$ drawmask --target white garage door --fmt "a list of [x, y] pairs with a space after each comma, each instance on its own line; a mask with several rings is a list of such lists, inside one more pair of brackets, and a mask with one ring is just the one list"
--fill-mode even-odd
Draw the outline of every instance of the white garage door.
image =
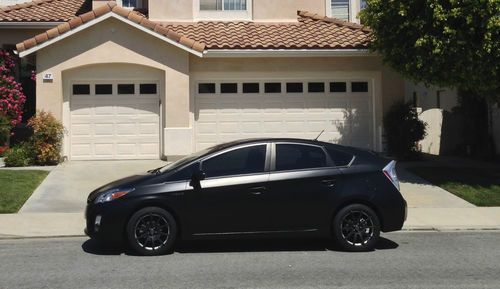
[[128, 81], [109, 83], [80, 83], [72, 85], [72, 94], [70, 100], [70, 156], [72, 160], [101, 160], [124, 159], [158, 159], [160, 154], [159, 147], [159, 100], [157, 84], [150, 82], [133, 83]]
[[313, 139], [323, 130], [325, 130], [320, 140], [352, 146], [372, 149], [374, 144], [373, 129], [372, 87], [371, 80], [362, 79], [360, 80], [339, 80], [302, 82], [285, 80], [268, 82], [260, 81], [229, 81], [225, 82], [203, 81], [196, 83], [195, 108], [195, 137], [196, 151], [216, 144], [237, 139], [264, 137], [287, 137]]

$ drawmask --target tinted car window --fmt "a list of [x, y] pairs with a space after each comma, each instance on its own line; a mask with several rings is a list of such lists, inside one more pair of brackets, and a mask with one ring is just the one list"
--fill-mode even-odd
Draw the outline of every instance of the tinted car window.
[[332, 160], [336, 166], [347, 166], [352, 160], [354, 156], [351, 154], [339, 151], [333, 148], [327, 146], [326, 149]]
[[265, 167], [266, 149], [266, 145], [258, 145], [234, 150], [227, 152], [204, 161], [202, 165], [202, 169], [207, 178], [233, 175], [248, 174], [264, 172]]
[[327, 163], [326, 156], [322, 148], [313, 146], [302, 145], [288, 144], [278, 144], [276, 147], [276, 170], [280, 171], [287, 170], [314, 168], [326, 167]]
[[194, 163], [173, 173], [171, 176], [169, 176], [167, 180], [170, 182], [181, 181], [190, 180], [198, 168], [199, 167], [199, 163]]

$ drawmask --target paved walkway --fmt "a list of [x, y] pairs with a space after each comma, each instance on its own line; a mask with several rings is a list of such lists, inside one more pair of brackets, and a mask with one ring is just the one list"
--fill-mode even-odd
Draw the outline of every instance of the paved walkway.
[[165, 162], [158, 160], [153, 160], [149, 161], [84, 161], [63, 163], [55, 168], [35, 191], [18, 213], [77, 213], [82, 214], [85, 208], [87, 195], [95, 189], [109, 182], [128, 176], [139, 173], [143, 173], [150, 169], [156, 168], [165, 164]]
[[398, 176], [400, 180], [400, 184], [401, 192], [406, 200], [409, 208], [474, 208], [476, 206], [458, 197], [439, 187], [432, 184], [410, 172], [404, 169], [404, 167], [398, 166]]
[[[63, 164], [55, 168], [22, 208], [19, 214], [12, 214], [0, 215], [0, 238], [71, 236], [83, 235], [83, 230], [85, 222], [83, 213], [88, 193], [94, 189], [110, 181], [160, 166], [165, 163], [160, 161], [129, 161], [103, 162], [94, 161], [90, 162], [71, 162]], [[500, 230], [500, 207], [490, 208], [479, 208], [440, 188], [433, 185], [405, 170], [403, 165], [397, 168], [401, 183], [401, 191], [408, 203], [409, 209], [408, 217], [403, 230], [436, 230], [440, 231], [455, 230]]]

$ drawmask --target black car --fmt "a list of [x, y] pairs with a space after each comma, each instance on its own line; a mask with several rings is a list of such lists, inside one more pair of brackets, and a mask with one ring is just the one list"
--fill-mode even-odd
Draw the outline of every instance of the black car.
[[133, 249], [142, 255], [154, 255], [163, 254], [171, 250], [177, 238], [187, 239], [270, 236], [298, 236], [331, 237], [346, 250], [353, 251], [371, 250], [375, 246], [381, 231], [386, 232], [400, 230], [406, 218], [406, 203], [400, 192], [394, 162], [378, 156], [373, 152], [312, 140], [288, 139], [254, 139], [237, 141], [219, 145], [196, 153], [163, 167], [116, 181], [97, 189], [89, 195], [86, 211], [86, 233], [92, 238], [111, 242], [126, 240]]

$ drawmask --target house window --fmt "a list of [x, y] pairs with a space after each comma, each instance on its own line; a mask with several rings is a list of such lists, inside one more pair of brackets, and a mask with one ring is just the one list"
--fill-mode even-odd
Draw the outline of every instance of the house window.
[[221, 93], [236, 93], [238, 92], [238, 88], [237, 83], [222, 83], [221, 86]]
[[247, 10], [247, 5], [246, 0], [200, 0], [200, 10], [203, 11], [243, 11]]
[[347, 86], [346, 82], [331, 82], [330, 85], [330, 92], [347, 92]]
[[325, 91], [325, 87], [324, 83], [320, 82], [311, 82], [309, 83], [308, 84], [308, 92], [313, 93], [320, 93]]
[[351, 92], [368, 92], [368, 82], [352, 82]]
[[367, 4], [366, 5], [366, 0], [360, 0], [360, 11], [364, 9], [365, 9]]
[[118, 84], [117, 91], [118, 89], [118, 94], [134, 94], [135, 92], [135, 85], [133, 84]]
[[260, 91], [259, 83], [243, 83], [243, 93], [259, 93]]
[[145, 83], [147, 84], [140, 84], [139, 90], [140, 88], [140, 94], [157, 94], [157, 85], [155, 84], [151, 84]]
[[302, 93], [303, 91], [303, 83], [295, 82], [293, 83], [286, 83], [286, 89], [287, 93]]
[[266, 93], [281, 93], [281, 83], [265, 83], [264, 88]]
[[138, 2], [141, 0], [122, 0], [122, 6], [125, 7], [137, 8], [139, 7]]
[[334, 19], [335, 18], [348, 21], [349, 20], [350, 6], [350, 0], [331, 0], [331, 15]]
[[73, 86], [73, 95], [89, 95], [90, 93], [90, 85], [86, 84], [76, 84], [74, 85]]
[[113, 93], [112, 85], [110, 84], [99, 84], [95, 85], [95, 94], [100, 95], [108, 95]]
[[214, 94], [216, 91], [215, 87], [215, 83], [200, 83], [198, 86], [198, 92], [201, 94]]

